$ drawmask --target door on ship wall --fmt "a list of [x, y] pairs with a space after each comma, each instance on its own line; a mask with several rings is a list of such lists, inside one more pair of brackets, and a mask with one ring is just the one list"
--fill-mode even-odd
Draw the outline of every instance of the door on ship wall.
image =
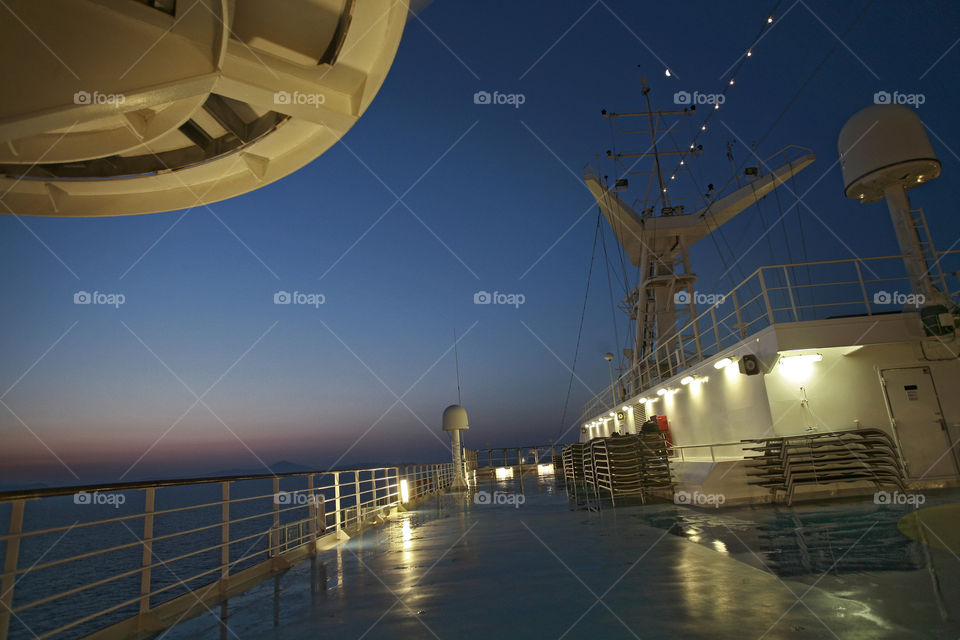
[[894, 430], [900, 445], [908, 477], [912, 479], [924, 478], [930, 479], [958, 474], [956, 460], [929, 367], [912, 367], [881, 370], [881, 376], [894, 426]]

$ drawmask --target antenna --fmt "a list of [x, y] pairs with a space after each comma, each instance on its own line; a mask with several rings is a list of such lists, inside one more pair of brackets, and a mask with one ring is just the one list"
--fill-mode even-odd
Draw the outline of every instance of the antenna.
[[458, 405], [462, 405], [461, 396], [460, 374], [459, 369], [459, 365], [457, 343], [457, 338], [456, 331], [455, 327], [453, 331], [454, 335], [454, 343], [456, 370], [457, 379], [458, 399]]

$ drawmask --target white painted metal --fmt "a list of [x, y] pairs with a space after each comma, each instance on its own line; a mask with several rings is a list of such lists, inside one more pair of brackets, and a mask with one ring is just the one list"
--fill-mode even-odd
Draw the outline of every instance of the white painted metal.
[[954, 445], [951, 441], [929, 367], [910, 367], [897, 369], [885, 369], [881, 373], [895, 435], [899, 442], [908, 476], [913, 479], [950, 477], [958, 473]]
[[312, 161], [340, 139], [369, 106], [390, 69], [408, 15], [406, 0], [287, 0], [281, 4], [256, 0], [179, 0], [173, 14], [133, 1], [7, 0], [5, 11], [16, 16], [0, 21], [0, 57], [24, 63], [6, 66], [0, 110], [0, 192], [6, 193], [1, 213], [60, 216], [115, 216], [182, 209], [226, 199], [269, 184]]

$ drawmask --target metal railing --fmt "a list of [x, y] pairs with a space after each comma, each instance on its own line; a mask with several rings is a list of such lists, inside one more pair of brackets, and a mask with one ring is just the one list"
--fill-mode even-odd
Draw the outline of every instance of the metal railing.
[[206, 598], [264, 577], [288, 565], [294, 554], [313, 552], [320, 537], [359, 530], [390, 507], [448, 488], [454, 475], [452, 463], [320, 472], [238, 476], [0, 492], [0, 525], [6, 524], [8, 533], [0, 538], [5, 549], [0, 598], [0, 639], [19, 638], [80, 637], [113, 625], [125, 625], [118, 636], [165, 624], [157, 614], [186, 610]]
[[[734, 460], [743, 458], [745, 442], [740, 441], [735, 442], [683, 445], [671, 445], [671, 461], [704, 461], [709, 460], [713, 462], [720, 460]], [[724, 451], [726, 455], [720, 455], [719, 451]], [[707, 452], [702, 452], [705, 448]]]
[[[659, 346], [582, 406], [580, 419], [584, 422], [612, 410], [637, 393], [650, 388], [709, 358], [776, 323], [807, 321], [844, 316], [871, 315], [901, 310], [905, 304], [897, 304], [893, 294], [907, 295], [911, 290], [911, 283], [904, 270], [902, 255], [784, 264], [760, 267], [669, 338], [661, 340]], [[944, 276], [936, 283], [948, 297], [955, 300], [960, 290], [950, 290]], [[960, 250], [938, 252], [939, 260], [957, 262]]]
[[543, 445], [539, 446], [481, 449], [472, 450], [471, 454], [475, 460], [476, 468], [524, 466], [528, 465], [535, 466], [541, 464], [551, 464], [555, 455], [559, 455], [562, 450], [563, 445]]

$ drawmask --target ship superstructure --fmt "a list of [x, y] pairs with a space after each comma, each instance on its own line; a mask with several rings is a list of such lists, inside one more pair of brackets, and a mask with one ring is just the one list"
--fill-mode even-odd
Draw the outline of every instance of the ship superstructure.
[[[905, 191], [939, 175], [940, 165], [917, 114], [903, 105], [874, 105], [854, 115], [840, 133], [839, 143], [846, 195], [865, 204], [886, 198], [903, 255], [764, 265], [699, 309], [693, 285], [696, 279], [688, 248], [815, 161], [812, 153], [789, 151], [794, 157], [782, 163], [757, 159], [757, 166], [746, 170], [745, 183], [725, 195], [689, 214], [664, 198], [671, 176], [664, 177], [662, 154], [657, 148], [658, 122], [668, 114], [683, 115], [685, 110], [622, 114], [648, 118], [653, 144], [646, 152], [630, 156], [652, 160], [655, 192], [638, 212], [623, 199], [627, 178], [603, 179], [589, 168], [584, 179], [629, 259], [638, 269], [638, 282], [621, 304], [633, 321], [634, 341], [614, 382], [582, 407], [581, 441], [640, 432], [644, 423], [653, 420], [672, 442], [678, 488], [722, 492], [731, 500], [765, 501], [774, 497], [750, 478], [746, 459], [756, 441], [877, 428], [892, 439], [910, 487], [955, 485], [959, 466], [955, 445], [960, 441], [960, 403], [950, 391], [959, 382], [956, 287], [945, 265], [957, 262], [957, 251], [937, 252], [922, 210], [911, 207]], [[843, 492], [847, 489], [827, 482], [811, 491]]]

